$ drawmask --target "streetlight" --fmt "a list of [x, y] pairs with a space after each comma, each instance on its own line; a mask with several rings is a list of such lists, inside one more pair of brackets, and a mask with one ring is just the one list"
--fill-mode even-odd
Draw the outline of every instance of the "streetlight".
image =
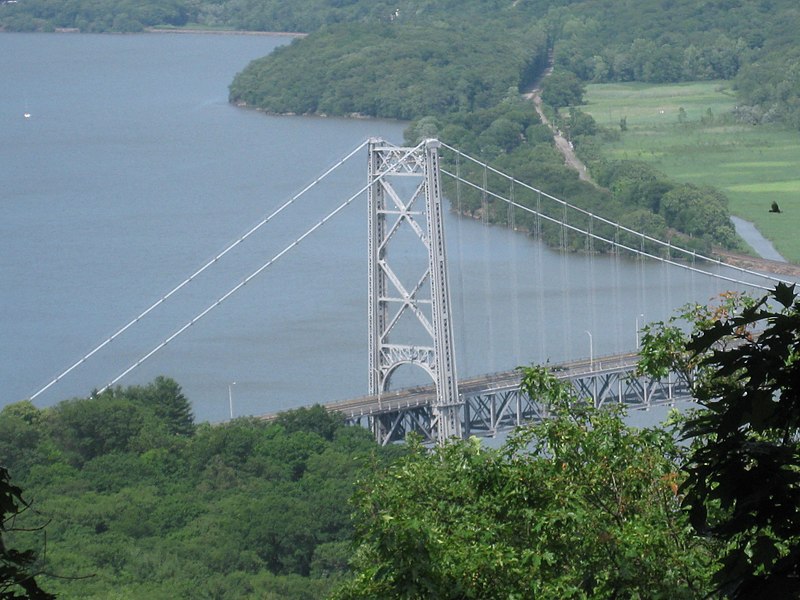
[[233, 408], [232, 391], [232, 387], [237, 383], [234, 381], [228, 385], [229, 399], [230, 419], [232, 420], [234, 417]]
[[636, 350], [638, 351], [640, 348], [640, 336], [639, 338], [640, 330], [640, 317], [642, 326], [644, 326], [644, 314], [639, 314], [636, 319]]
[[585, 330], [585, 331], [589, 337], [590, 359], [590, 371], [593, 371], [593, 340], [591, 332], [587, 330]]

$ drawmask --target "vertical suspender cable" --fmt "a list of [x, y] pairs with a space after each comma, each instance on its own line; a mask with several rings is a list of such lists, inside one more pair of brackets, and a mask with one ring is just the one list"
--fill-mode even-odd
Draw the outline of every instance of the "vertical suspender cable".
[[[666, 293], [661, 296], [666, 299], [666, 307], [665, 314], [673, 310], [674, 305], [672, 299], [673, 291], [672, 270], [669, 266], [669, 263], [663, 263], [666, 289]], [[671, 262], [672, 261], [671, 242], [670, 238], [666, 251], [667, 260]]]
[[[622, 353], [629, 347], [629, 343], [624, 343], [625, 338], [621, 335], [623, 331], [627, 331], [625, 311], [622, 310], [622, 304], [620, 300], [620, 286], [621, 282], [620, 273], [620, 268], [621, 252], [619, 236], [619, 227], [616, 227], [614, 235], [614, 242], [610, 248], [612, 255], [613, 287], [613, 303], [615, 310], [614, 319], [611, 321], [620, 324], [614, 328], [615, 332], [615, 352]], [[638, 330], [636, 333], [636, 339], [638, 342]]]
[[[569, 264], [567, 230], [567, 207], [564, 203], [561, 224], [561, 247], [560, 260], [561, 270], [562, 292], [564, 299], [561, 305], [562, 314], [560, 316], [559, 321], [564, 329], [566, 334], [566, 348], [567, 355], [561, 358], [567, 359], [573, 354], [572, 349], [573, 337], [572, 326], [574, 323], [572, 310], [570, 272]], [[584, 356], [582, 352], [579, 356]]]
[[536, 244], [536, 270], [537, 292], [537, 305], [535, 308], [538, 318], [538, 325], [539, 353], [538, 363], [544, 363], [549, 357], [546, 350], [547, 346], [547, 332], [545, 314], [545, 304], [543, 263], [544, 264], [543, 254], [545, 251], [545, 243], [542, 237], [541, 208], [541, 193], [537, 193], [536, 200], [535, 226]]
[[[464, 243], [462, 235], [462, 221], [464, 217], [462, 202], [462, 182], [460, 154], [455, 152], [456, 170], [455, 182], [456, 186], [456, 212], [458, 216], [457, 221], [456, 241], [458, 248], [458, 292], [457, 297], [458, 313], [456, 317], [458, 324], [457, 328], [462, 346], [462, 353], [458, 358], [458, 364], [462, 365], [466, 373], [470, 373], [469, 354], [468, 350], [471, 346], [466, 326], [465, 298], [466, 294], [464, 283], [464, 272], [466, 268], [464, 257]], [[457, 342], [456, 348], [460, 347]]]
[[495, 354], [494, 349], [495, 339], [493, 311], [494, 308], [491, 301], [492, 291], [492, 270], [489, 231], [488, 226], [490, 222], [489, 215], [488, 188], [488, 165], [483, 163], [482, 185], [481, 189], [482, 199], [483, 245], [484, 263], [486, 267], [484, 274], [484, 290], [485, 306], [488, 326], [487, 343], [487, 349], [488, 367], [489, 371], [495, 371]]
[[590, 329], [593, 333], [595, 338], [598, 342], [603, 339], [602, 332], [597, 329], [597, 310], [596, 293], [597, 281], [595, 269], [596, 268], [593, 223], [593, 216], [590, 216], [588, 226], [588, 241], [587, 248], [589, 255], [589, 284], [590, 292], [589, 296], [590, 300]]
[[512, 304], [511, 311], [511, 332], [514, 363], [520, 365], [523, 361], [521, 346], [520, 314], [519, 299], [520, 291], [519, 276], [518, 253], [518, 245], [521, 241], [516, 231], [515, 218], [515, 196], [514, 179], [511, 177], [509, 194], [511, 202], [508, 205], [508, 212], [507, 214], [508, 226], [511, 232], [512, 255], [511, 258], [511, 275], [512, 281], [511, 300]]
[[636, 266], [639, 276], [639, 284], [637, 287], [637, 297], [638, 303], [637, 314], [653, 314], [652, 307], [648, 306], [647, 301], [646, 289], [645, 248], [645, 240], [643, 236], [640, 236], [640, 252], [636, 258]]

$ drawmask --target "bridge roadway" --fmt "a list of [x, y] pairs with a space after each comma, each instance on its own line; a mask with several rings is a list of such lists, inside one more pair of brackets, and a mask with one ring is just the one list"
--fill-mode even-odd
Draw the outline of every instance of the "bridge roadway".
[[[433, 384], [385, 392], [379, 395], [370, 395], [324, 404], [326, 410], [339, 412], [348, 420], [362, 417], [395, 412], [430, 404], [435, 400], [435, 390]], [[638, 362], [638, 353], [628, 353], [603, 357], [592, 361], [585, 359], [555, 364], [550, 367], [558, 379], [572, 379], [605, 369], [632, 369]], [[521, 382], [521, 374], [517, 369], [458, 380], [459, 395], [466, 397], [475, 396], [501, 390], [518, 389]]]
[[[551, 369], [557, 378], [571, 381], [579, 397], [591, 398], [597, 407], [607, 403], [623, 403], [633, 408], [645, 408], [658, 404], [672, 403], [690, 398], [688, 386], [673, 374], [666, 380], [655, 380], [635, 375], [638, 353], [627, 353], [588, 359], [583, 359], [551, 365]], [[461, 410], [462, 432], [464, 436], [474, 435], [491, 436], [529, 421], [547, 418], [547, 406], [534, 399], [529, 398], [520, 392], [521, 372], [513, 370], [460, 380], [458, 386], [463, 405]], [[429, 441], [435, 441], [435, 419], [430, 410], [436, 396], [433, 384], [332, 402], [323, 405], [327, 410], [341, 413], [348, 423], [366, 426], [373, 430], [379, 442], [384, 443], [401, 440], [411, 431], [416, 431]], [[277, 415], [263, 415], [264, 419], [272, 420]]]

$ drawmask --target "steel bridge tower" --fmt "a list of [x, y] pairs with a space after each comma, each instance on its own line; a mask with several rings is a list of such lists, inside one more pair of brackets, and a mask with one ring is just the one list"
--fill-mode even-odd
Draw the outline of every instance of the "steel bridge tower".
[[[431, 437], [441, 443], [452, 437], [461, 437], [460, 401], [457, 385], [444, 233], [438, 149], [440, 145], [437, 140], [427, 140], [417, 148], [397, 147], [377, 138], [369, 143], [368, 235], [369, 386], [371, 394], [379, 396], [388, 391], [391, 377], [400, 365], [415, 365], [429, 374], [436, 388], [436, 401], [431, 405], [429, 422]], [[382, 422], [374, 417], [372, 425], [377, 438], [382, 439]], [[390, 264], [389, 255], [390, 246], [396, 261]], [[416, 269], [407, 265], [415, 258]]]

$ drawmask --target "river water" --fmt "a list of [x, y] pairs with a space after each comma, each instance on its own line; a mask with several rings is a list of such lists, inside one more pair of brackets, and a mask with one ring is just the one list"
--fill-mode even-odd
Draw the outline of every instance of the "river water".
[[[375, 135], [401, 144], [404, 125], [398, 122], [269, 116], [227, 104], [227, 87], [237, 70], [288, 40], [269, 36], [174, 34], [143, 35], [1, 34], [0, 39], [0, 133], [0, 203], [0, 373], [2, 405], [29, 397], [133, 318], [364, 140]], [[367, 387], [366, 262], [366, 209], [362, 198], [120, 381], [121, 385], [147, 383], [160, 373], [177, 379], [190, 399], [199, 420], [221, 421], [229, 417], [231, 399], [235, 415], [256, 414], [365, 394]], [[527, 237], [448, 214], [446, 224], [459, 375], [466, 376], [537, 362], [596, 356], [635, 348], [638, 324], [667, 317], [675, 307], [691, 300], [703, 301], [730, 287], [687, 272], [621, 259], [556, 254]], [[102, 387], [283, 248], [366, 182], [366, 151], [361, 151], [318, 193], [309, 195], [153, 312], [34, 400], [41, 407]]]

